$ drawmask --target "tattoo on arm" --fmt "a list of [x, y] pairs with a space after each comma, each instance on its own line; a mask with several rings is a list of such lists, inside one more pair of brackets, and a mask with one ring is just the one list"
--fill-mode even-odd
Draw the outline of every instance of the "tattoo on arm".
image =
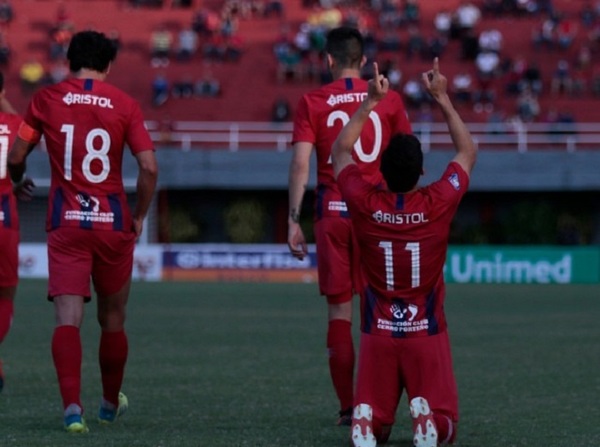
[[290, 217], [293, 222], [298, 223], [299, 223], [300, 215], [300, 214], [295, 208], [290, 211]]

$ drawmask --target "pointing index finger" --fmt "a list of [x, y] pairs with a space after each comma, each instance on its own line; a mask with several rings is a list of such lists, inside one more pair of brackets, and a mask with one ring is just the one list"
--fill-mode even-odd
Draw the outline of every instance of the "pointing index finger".
[[435, 57], [433, 63], [433, 69], [434, 75], [439, 73], [439, 58], [437, 57]]
[[379, 75], [378, 66], [377, 62], [373, 62], [374, 73], [374, 77], [378, 82], [379, 80]]

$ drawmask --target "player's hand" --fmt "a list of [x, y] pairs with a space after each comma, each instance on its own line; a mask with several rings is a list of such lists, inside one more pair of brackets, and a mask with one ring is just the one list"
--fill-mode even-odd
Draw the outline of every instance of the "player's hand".
[[303, 232], [299, 224], [292, 222], [288, 224], [288, 246], [292, 255], [299, 260], [303, 260], [308, 253], [307, 245], [305, 239]]
[[143, 223], [144, 219], [142, 218], [137, 217], [133, 217], [132, 229], [136, 236], [136, 240], [141, 236], [143, 229]]
[[369, 80], [368, 85], [368, 100], [375, 104], [385, 97], [389, 89], [389, 80], [383, 75], [379, 73], [378, 68], [378, 64], [375, 62], [373, 63], [374, 75], [373, 79]]
[[13, 192], [18, 199], [25, 201], [30, 201], [33, 197], [33, 192], [35, 185], [32, 179], [26, 177], [17, 184], [13, 186]]
[[427, 91], [437, 100], [446, 95], [447, 91], [447, 80], [445, 76], [439, 72], [439, 59], [436, 57], [433, 62], [433, 68], [430, 70], [422, 74], [422, 81]]

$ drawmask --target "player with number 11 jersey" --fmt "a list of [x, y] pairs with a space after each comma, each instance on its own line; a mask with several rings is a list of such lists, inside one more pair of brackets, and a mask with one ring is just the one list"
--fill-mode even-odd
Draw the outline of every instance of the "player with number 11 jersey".
[[100, 230], [131, 231], [132, 221], [122, 182], [122, 167], [123, 149], [125, 142], [134, 154], [146, 150], [153, 150], [153, 145], [145, 128], [141, 111], [138, 104], [126, 94], [113, 86], [100, 80], [73, 78], [39, 91], [32, 100], [26, 113], [20, 135], [30, 142], [35, 142], [44, 133], [52, 171], [51, 185], [47, 221], [47, 231], [66, 226]]

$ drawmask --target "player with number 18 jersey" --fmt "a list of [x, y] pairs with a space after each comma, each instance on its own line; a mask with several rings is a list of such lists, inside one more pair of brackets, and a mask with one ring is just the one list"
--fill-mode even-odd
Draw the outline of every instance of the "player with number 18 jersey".
[[21, 133], [32, 143], [44, 133], [51, 166], [52, 176], [46, 227], [48, 232], [59, 227], [77, 227], [87, 229], [131, 232], [132, 222], [122, 180], [122, 161], [124, 153], [123, 147], [126, 143], [134, 154], [147, 150], [153, 150], [153, 144], [144, 126], [143, 117], [138, 104], [126, 94], [110, 84], [99, 80], [73, 78], [39, 91], [32, 100], [24, 118], [24, 128]]

